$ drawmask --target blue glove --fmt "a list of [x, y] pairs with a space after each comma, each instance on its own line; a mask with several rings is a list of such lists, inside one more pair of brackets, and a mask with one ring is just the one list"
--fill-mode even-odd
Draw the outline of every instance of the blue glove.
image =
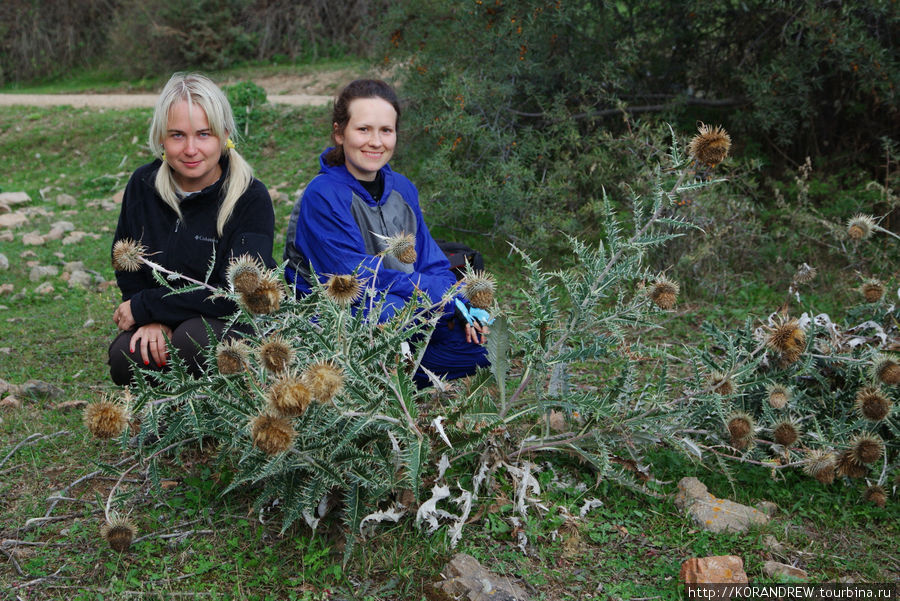
[[485, 325], [491, 325], [494, 320], [487, 311], [479, 308], [472, 307], [461, 301], [457, 298], [455, 302], [456, 309], [455, 314], [460, 320], [472, 325], [477, 325], [481, 327]]

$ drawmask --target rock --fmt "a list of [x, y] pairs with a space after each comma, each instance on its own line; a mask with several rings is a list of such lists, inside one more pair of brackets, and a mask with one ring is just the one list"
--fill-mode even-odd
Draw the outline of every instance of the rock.
[[761, 501], [754, 506], [761, 512], [770, 517], [772, 517], [778, 513], [778, 507], [776, 503], [769, 501]]
[[762, 544], [765, 549], [770, 552], [776, 554], [782, 554], [785, 550], [784, 545], [780, 542], [772, 535], [765, 535], [762, 540]]
[[47, 277], [56, 277], [59, 273], [59, 268], [54, 265], [43, 266], [43, 265], [33, 266], [30, 272], [29, 277], [30, 281], [36, 282]]
[[0, 409], [18, 409], [22, 407], [22, 402], [16, 396], [10, 395], [0, 400]]
[[743, 567], [743, 560], [736, 556], [711, 556], [700, 558], [691, 558], [682, 563], [679, 575], [679, 579], [685, 584], [745, 584], [749, 582]]
[[55, 289], [51, 282], [44, 282], [34, 289], [34, 292], [37, 294], [46, 295], [54, 293]]
[[10, 228], [14, 228], [27, 222], [29, 220], [24, 214], [17, 212], [0, 215], [0, 227]]
[[53, 241], [60, 240], [63, 236], [64, 232], [58, 228], [54, 227], [49, 230], [50, 231], [42, 236], [45, 241]]
[[763, 525], [768, 522], [769, 517], [755, 508], [750, 507], [725, 499], [719, 499], [710, 493], [705, 485], [696, 478], [692, 477], [685, 477], [678, 484], [679, 491], [676, 495], [674, 501], [677, 506], [689, 515], [700, 528], [714, 532], [732, 531], [739, 532], [744, 532], [752, 525]]
[[567, 426], [565, 416], [562, 412], [551, 409], [549, 415], [549, 426], [552, 431], [557, 432], [562, 432], [566, 430]]
[[37, 257], [36, 253], [32, 250], [26, 250], [22, 252], [19, 254], [20, 258], [26, 258]]
[[84, 407], [88, 404], [86, 400], [71, 400], [59, 403], [54, 407], [56, 410], [66, 412], [75, 409], [80, 409]]
[[91, 286], [93, 282], [92, 276], [88, 273], [84, 271], [73, 271], [68, 280], [68, 286], [71, 287], [79, 286], [87, 288]]
[[9, 267], [9, 261], [6, 255], [1, 253], [0, 254], [0, 270], [7, 270]]
[[62, 397], [64, 392], [61, 388], [49, 383], [37, 380], [29, 380], [19, 387], [19, 391], [21, 395], [39, 399], [56, 399]]
[[787, 578], [807, 580], [808, 574], [805, 570], [786, 564], [771, 560], [765, 562], [763, 566], [763, 573], [770, 578]]
[[84, 271], [85, 267], [83, 261], [74, 261], [72, 262], [66, 262], [63, 267], [63, 271], [71, 273], [77, 271]]
[[9, 241], [13, 241], [15, 237], [14, 236], [12, 232], [8, 231], [4, 231], [0, 232], [0, 241], [9, 242]]
[[12, 284], [7, 284], [9, 283], [0, 285], [0, 296], [5, 296], [3, 295], [11, 294], [14, 290], [14, 285]]
[[56, 203], [58, 206], [62, 206], [66, 207], [71, 206], [76, 206], [77, 202], [76, 198], [68, 194], [59, 194], [56, 198]]
[[51, 228], [55, 229], [59, 229], [65, 232], [69, 232], [74, 231], [75, 227], [73, 223], [66, 221], [57, 221], [52, 224]]
[[5, 192], [0, 194], [0, 203], [5, 204], [11, 207], [17, 205], [26, 204], [32, 200], [26, 192]]
[[122, 202], [124, 197], [125, 190], [124, 189], [117, 192], [113, 195], [112, 200], [115, 204], [120, 205], [121, 205]]
[[462, 553], [457, 553], [448, 563], [441, 572], [444, 579], [433, 586], [453, 599], [467, 599], [471, 601], [510, 601], [527, 599], [526, 592], [508, 578], [493, 574], [487, 570], [472, 556]]
[[95, 324], [95, 320], [91, 318], [90, 318], [83, 323], [83, 328], [87, 329], [93, 327]]
[[18, 390], [17, 386], [10, 383], [0, 378], [0, 397], [6, 394], [14, 394]]
[[79, 243], [87, 235], [85, 232], [77, 231], [73, 231], [62, 240], [62, 245], [69, 245]]
[[27, 246], [32, 245], [36, 246], [40, 246], [44, 244], [45, 240], [43, 236], [36, 232], [30, 232], [32, 233], [23, 234], [22, 239], [23, 244]]

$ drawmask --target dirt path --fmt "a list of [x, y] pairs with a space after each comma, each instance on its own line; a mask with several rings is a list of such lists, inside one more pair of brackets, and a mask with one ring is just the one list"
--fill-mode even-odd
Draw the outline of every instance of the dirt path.
[[[156, 94], [0, 94], [0, 106], [9, 106], [20, 105], [44, 107], [49, 106], [71, 106], [77, 108], [87, 107], [120, 109], [135, 108], [152, 108], [157, 98]], [[320, 106], [328, 104], [334, 98], [328, 95], [294, 94], [271, 94], [267, 97], [269, 102], [275, 104], [284, 104], [298, 106]]]
[[[287, 74], [252, 77], [253, 82], [267, 90], [269, 103], [299, 106], [322, 106], [331, 103], [339, 87], [360, 75], [350, 70], [335, 70], [293, 75]], [[82, 94], [0, 94], [0, 106], [10, 106], [19, 105], [43, 107], [50, 106], [62, 106], [122, 109], [135, 108], [153, 108], [157, 94], [104, 94], [84, 93]], [[220, 81], [220, 85], [228, 85], [235, 81]]]

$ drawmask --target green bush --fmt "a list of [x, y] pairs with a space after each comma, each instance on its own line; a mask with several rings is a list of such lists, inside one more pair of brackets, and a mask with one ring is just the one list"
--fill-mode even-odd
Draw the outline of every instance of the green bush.
[[246, 81], [224, 87], [223, 90], [227, 96], [233, 111], [237, 128], [242, 131], [244, 137], [248, 137], [251, 122], [256, 121], [256, 115], [253, 110], [267, 102], [267, 94], [265, 89], [252, 82]]

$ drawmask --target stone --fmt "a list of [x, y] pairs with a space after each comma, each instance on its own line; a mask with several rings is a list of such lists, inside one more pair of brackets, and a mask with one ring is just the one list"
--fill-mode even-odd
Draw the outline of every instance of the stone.
[[5, 204], [11, 207], [17, 205], [26, 204], [32, 200], [26, 192], [4, 192], [0, 194], [0, 203]]
[[13, 394], [18, 390], [17, 386], [6, 381], [0, 378], [0, 397], [8, 393]]
[[29, 233], [23, 234], [22, 239], [23, 244], [27, 246], [31, 245], [36, 246], [42, 246], [45, 242], [45, 238], [36, 232]]
[[0, 253], [0, 270], [7, 270], [9, 267], [9, 260], [5, 254]]
[[11, 232], [7, 230], [3, 230], [5, 231], [0, 231], [0, 241], [7, 242], [13, 241], [15, 237], [12, 232]]
[[762, 540], [762, 544], [765, 549], [770, 552], [776, 554], [783, 554], [785, 550], [784, 545], [780, 542], [772, 535], [765, 535]]
[[35, 282], [39, 281], [47, 277], [56, 277], [59, 273], [59, 268], [54, 265], [39, 265], [32, 267], [29, 276], [30, 281]]
[[35, 288], [34, 291], [37, 294], [46, 295], [54, 293], [55, 289], [51, 282], [44, 282]]
[[770, 578], [786, 578], [805, 580], [808, 578], [808, 574], [805, 570], [786, 564], [771, 560], [765, 562], [763, 566], [763, 571], [764, 575]]
[[62, 206], [66, 207], [71, 206], [76, 206], [77, 202], [76, 198], [68, 194], [59, 194], [56, 198], [56, 203], [58, 206]]
[[125, 190], [124, 189], [117, 192], [113, 195], [112, 200], [115, 204], [119, 205], [123, 202]]
[[19, 391], [21, 395], [40, 399], [56, 399], [64, 396], [64, 391], [60, 388], [47, 382], [36, 380], [29, 380], [19, 387]]
[[95, 324], [95, 320], [91, 318], [90, 318], [83, 323], [83, 328], [87, 329], [93, 327]]
[[770, 517], [772, 517], [778, 513], [778, 506], [776, 503], [769, 501], [761, 501], [754, 506], [761, 512]]
[[64, 232], [56, 227], [49, 229], [48, 233], [44, 234], [43, 237], [45, 241], [53, 241], [60, 240], [63, 236]]
[[0, 227], [9, 228], [15, 228], [27, 222], [28, 218], [23, 214], [19, 212], [9, 213], [0, 215]]
[[691, 558], [682, 563], [679, 574], [679, 580], [686, 584], [747, 584], [749, 580], [743, 566], [743, 560], [737, 556], [710, 556], [701, 558]]
[[24, 251], [20, 253], [19, 257], [24, 259], [25, 258], [29, 258], [36, 257], [37, 255], [34, 251], [29, 249]]
[[12, 395], [10, 395], [0, 400], [0, 409], [19, 409], [23, 406], [21, 400], [16, 397]]
[[62, 240], [62, 245], [69, 245], [79, 243], [87, 235], [85, 232], [77, 231], [73, 231]]
[[51, 229], [58, 229], [64, 232], [69, 232], [74, 231], [75, 227], [73, 223], [66, 221], [57, 221], [51, 225]]
[[56, 404], [54, 408], [59, 411], [67, 412], [71, 410], [84, 408], [88, 403], [84, 400], [69, 400], [71, 401], [66, 401]]
[[66, 272], [72, 273], [76, 271], [85, 271], [85, 266], [83, 261], [74, 261], [70, 262], [66, 262], [63, 267], [63, 271]]
[[700, 528], [713, 532], [722, 532], [727, 531], [744, 532], [754, 525], [764, 526], [769, 520], [769, 516], [752, 507], [747, 506], [725, 499], [720, 499], [709, 493], [707, 487], [695, 477], [685, 477], [678, 484], [679, 490], [674, 499], [676, 506], [689, 515]]
[[90, 287], [93, 283], [93, 279], [91, 275], [84, 271], [73, 271], [68, 280], [68, 286], [73, 287], [80, 286], [86, 288]]
[[472, 556], [462, 553], [457, 553], [441, 571], [443, 581], [434, 584], [435, 588], [454, 599], [467, 599], [471, 601], [519, 601], [527, 599], [527, 595], [523, 589], [514, 583], [508, 578], [493, 574], [487, 570]]

